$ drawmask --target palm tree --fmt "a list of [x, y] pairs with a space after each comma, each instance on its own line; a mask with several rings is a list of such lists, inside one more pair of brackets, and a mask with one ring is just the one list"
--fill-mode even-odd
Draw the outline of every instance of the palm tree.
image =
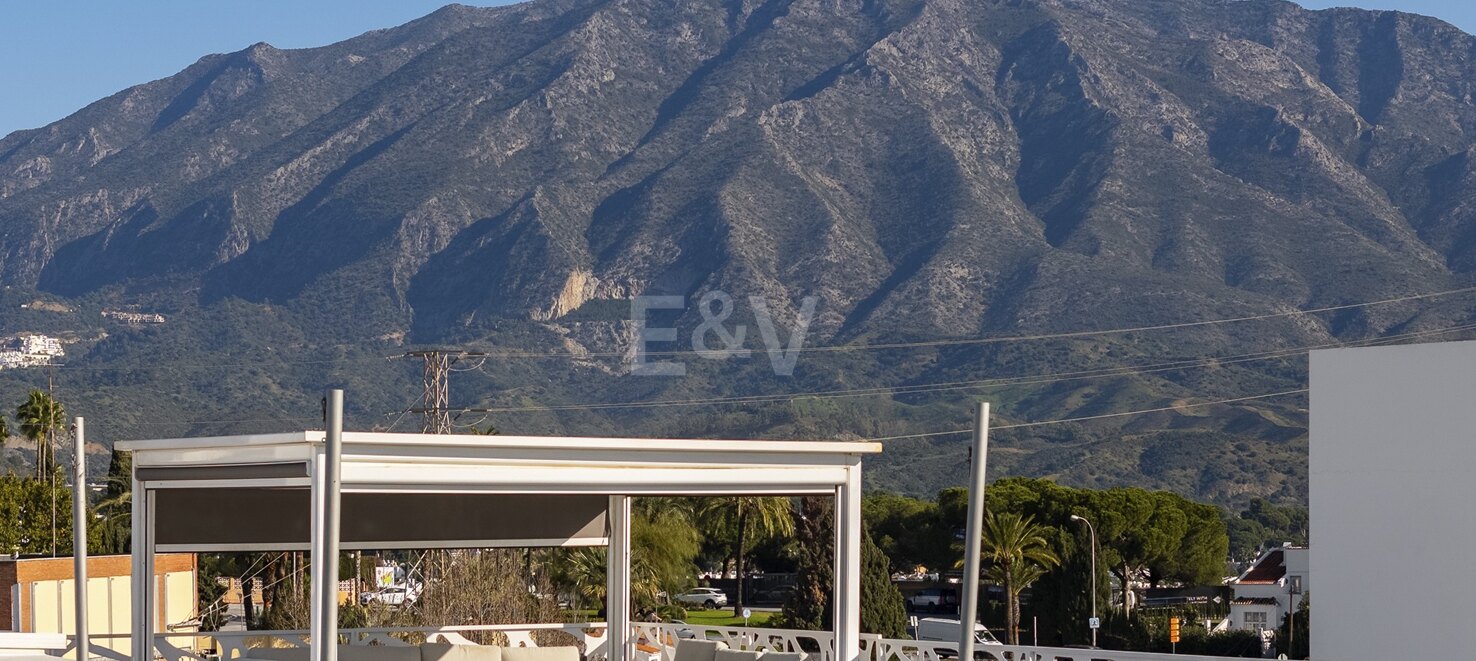
[[735, 615], [741, 615], [744, 607], [747, 544], [751, 538], [760, 539], [793, 534], [792, 504], [788, 498], [778, 497], [727, 497], [711, 499], [702, 505], [699, 515], [709, 529], [724, 529], [734, 531], [734, 553], [737, 575], [736, 597], [733, 604]]
[[[595, 606], [603, 611], [607, 593], [607, 556], [604, 549], [592, 547], [577, 547], [566, 551], [552, 563], [553, 581], [559, 586], [572, 592], [577, 599], [576, 606]], [[631, 585], [632, 601], [638, 603], [655, 603], [661, 590], [658, 578], [648, 562], [638, 555], [631, 558]]]
[[49, 478], [52, 495], [52, 556], [57, 554], [56, 523], [56, 465], [54, 444], [56, 431], [63, 428], [65, 423], [65, 412], [60, 403], [43, 391], [32, 389], [26, 402], [17, 407], [16, 416], [23, 434], [36, 443], [37, 469], [37, 480], [44, 480]]
[[1019, 623], [1020, 617], [1019, 594], [1028, 586], [1043, 575], [1048, 567], [1059, 564], [1059, 559], [1051, 550], [1046, 536], [1049, 529], [1034, 522], [1033, 517], [1010, 513], [990, 512], [985, 522], [982, 541], [982, 558], [989, 566], [985, 576], [1003, 586], [1007, 597], [1006, 624], [1009, 645], [1019, 644]]
[[37, 479], [47, 479], [55, 465], [55, 456], [54, 443], [56, 431], [63, 428], [65, 423], [65, 411], [61, 404], [41, 390], [34, 389], [29, 392], [28, 400], [16, 409], [16, 417], [23, 435], [37, 444], [36, 457]]

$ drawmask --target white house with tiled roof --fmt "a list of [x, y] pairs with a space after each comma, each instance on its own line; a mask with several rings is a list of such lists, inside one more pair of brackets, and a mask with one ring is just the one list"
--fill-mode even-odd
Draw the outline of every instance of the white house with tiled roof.
[[1304, 547], [1283, 546], [1265, 551], [1250, 568], [1231, 582], [1233, 591], [1229, 616], [1231, 628], [1249, 630], [1273, 630], [1280, 626], [1285, 615], [1299, 607], [1309, 588], [1308, 577], [1308, 549]]

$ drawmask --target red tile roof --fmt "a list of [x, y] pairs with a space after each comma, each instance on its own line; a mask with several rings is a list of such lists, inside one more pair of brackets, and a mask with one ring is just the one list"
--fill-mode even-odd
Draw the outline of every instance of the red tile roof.
[[1286, 575], [1285, 552], [1279, 548], [1267, 553], [1248, 571], [1236, 582], [1240, 584], [1274, 584]]

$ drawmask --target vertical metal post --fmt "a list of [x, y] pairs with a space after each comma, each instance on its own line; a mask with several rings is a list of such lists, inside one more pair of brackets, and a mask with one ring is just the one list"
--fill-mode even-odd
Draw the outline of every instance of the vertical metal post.
[[1096, 583], [1097, 572], [1096, 565], [1097, 543], [1095, 528], [1091, 521], [1081, 516], [1074, 514], [1070, 516], [1070, 520], [1085, 523], [1089, 530], [1090, 536], [1090, 556], [1091, 560], [1090, 569], [1091, 573], [1090, 583], [1091, 617], [1089, 624], [1091, 632], [1093, 648], [1097, 647], [1097, 630], [1100, 622], [1098, 618], [1097, 605], [1098, 601]]
[[847, 467], [845, 483], [837, 488], [835, 516], [836, 540], [836, 557], [834, 577], [834, 613], [835, 657], [837, 661], [859, 661], [861, 657], [860, 641], [861, 525], [861, 475], [859, 462]]
[[844, 563], [843, 553], [844, 541], [844, 522], [842, 518], [844, 508], [845, 486], [837, 486], [833, 495], [832, 510], [833, 514], [832, 547], [834, 551], [832, 561], [832, 620], [831, 624], [834, 643], [833, 653], [839, 661], [844, 641], [845, 618], [842, 612], [845, 596], [845, 585], [842, 579]]
[[75, 417], [75, 444], [73, 508], [73, 542], [75, 595], [74, 599], [76, 632], [75, 643], [78, 661], [85, 661], [90, 658], [87, 617], [88, 559], [87, 537], [87, 506], [88, 502], [86, 472], [85, 441], [85, 424], [84, 417]]
[[311, 644], [315, 661], [336, 661], [338, 648], [337, 580], [339, 564], [341, 465], [343, 422], [343, 390], [335, 389], [328, 393], [327, 419], [324, 448], [317, 463], [313, 483], [314, 526], [310, 560], [312, 580]]
[[611, 495], [608, 503], [609, 536], [607, 554], [607, 582], [606, 615], [608, 639], [607, 661], [625, 661], [631, 657], [631, 497], [623, 495]]
[[975, 624], [977, 620], [979, 581], [981, 570], [981, 548], [985, 500], [989, 413], [989, 402], [980, 402], [977, 410], [972, 449], [965, 550], [965, 569], [962, 578], [963, 593], [960, 608], [960, 661], [973, 661], [975, 645]]
[[137, 477], [139, 466], [134, 462], [132, 475], [131, 546], [132, 551], [131, 576], [132, 598], [131, 655], [133, 659], [153, 659], [154, 590], [155, 586], [153, 566], [153, 502], [147, 490]]
[[[1096, 584], [1097, 573], [1096, 558], [1098, 545], [1094, 525], [1087, 521], [1090, 533], [1091, 549], [1091, 578], [1090, 583], [1093, 625], [1099, 625], [1097, 606], [1098, 602], [1098, 594]], [[1097, 636], [1099, 626], [1091, 626], [1092, 647], [1097, 647]]]

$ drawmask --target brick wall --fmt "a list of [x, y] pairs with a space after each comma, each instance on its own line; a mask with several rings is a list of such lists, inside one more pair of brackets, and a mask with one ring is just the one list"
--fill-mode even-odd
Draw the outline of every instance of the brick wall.
[[[31, 622], [30, 584], [47, 581], [68, 580], [73, 579], [73, 558], [69, 557], [0, 560], [0, 606], [4, 607], [0, 615], [0, 630], [17, 630], [20, 625]], [[87, 564], [88, 577], [93, 578], [131, 576], [131, 556], [127, 555], [89, 556]], [[156, 554], [154, 580], [156, 593], [163, 593], [163, 574], [194, 571], [197, 562], [195, 554]], [[18, 592], [20, 597], [19, 622], [12, 622], [12, 595]], [[13, 588], [20, 584], [19, 591]]]
[[16, 564], [11, 562], [0, 564], [0, 629], [5, 631], [14, 630], [16, 623], [12, 621], [13, 604], [12, 600], [15, 592], [16, 578]]

